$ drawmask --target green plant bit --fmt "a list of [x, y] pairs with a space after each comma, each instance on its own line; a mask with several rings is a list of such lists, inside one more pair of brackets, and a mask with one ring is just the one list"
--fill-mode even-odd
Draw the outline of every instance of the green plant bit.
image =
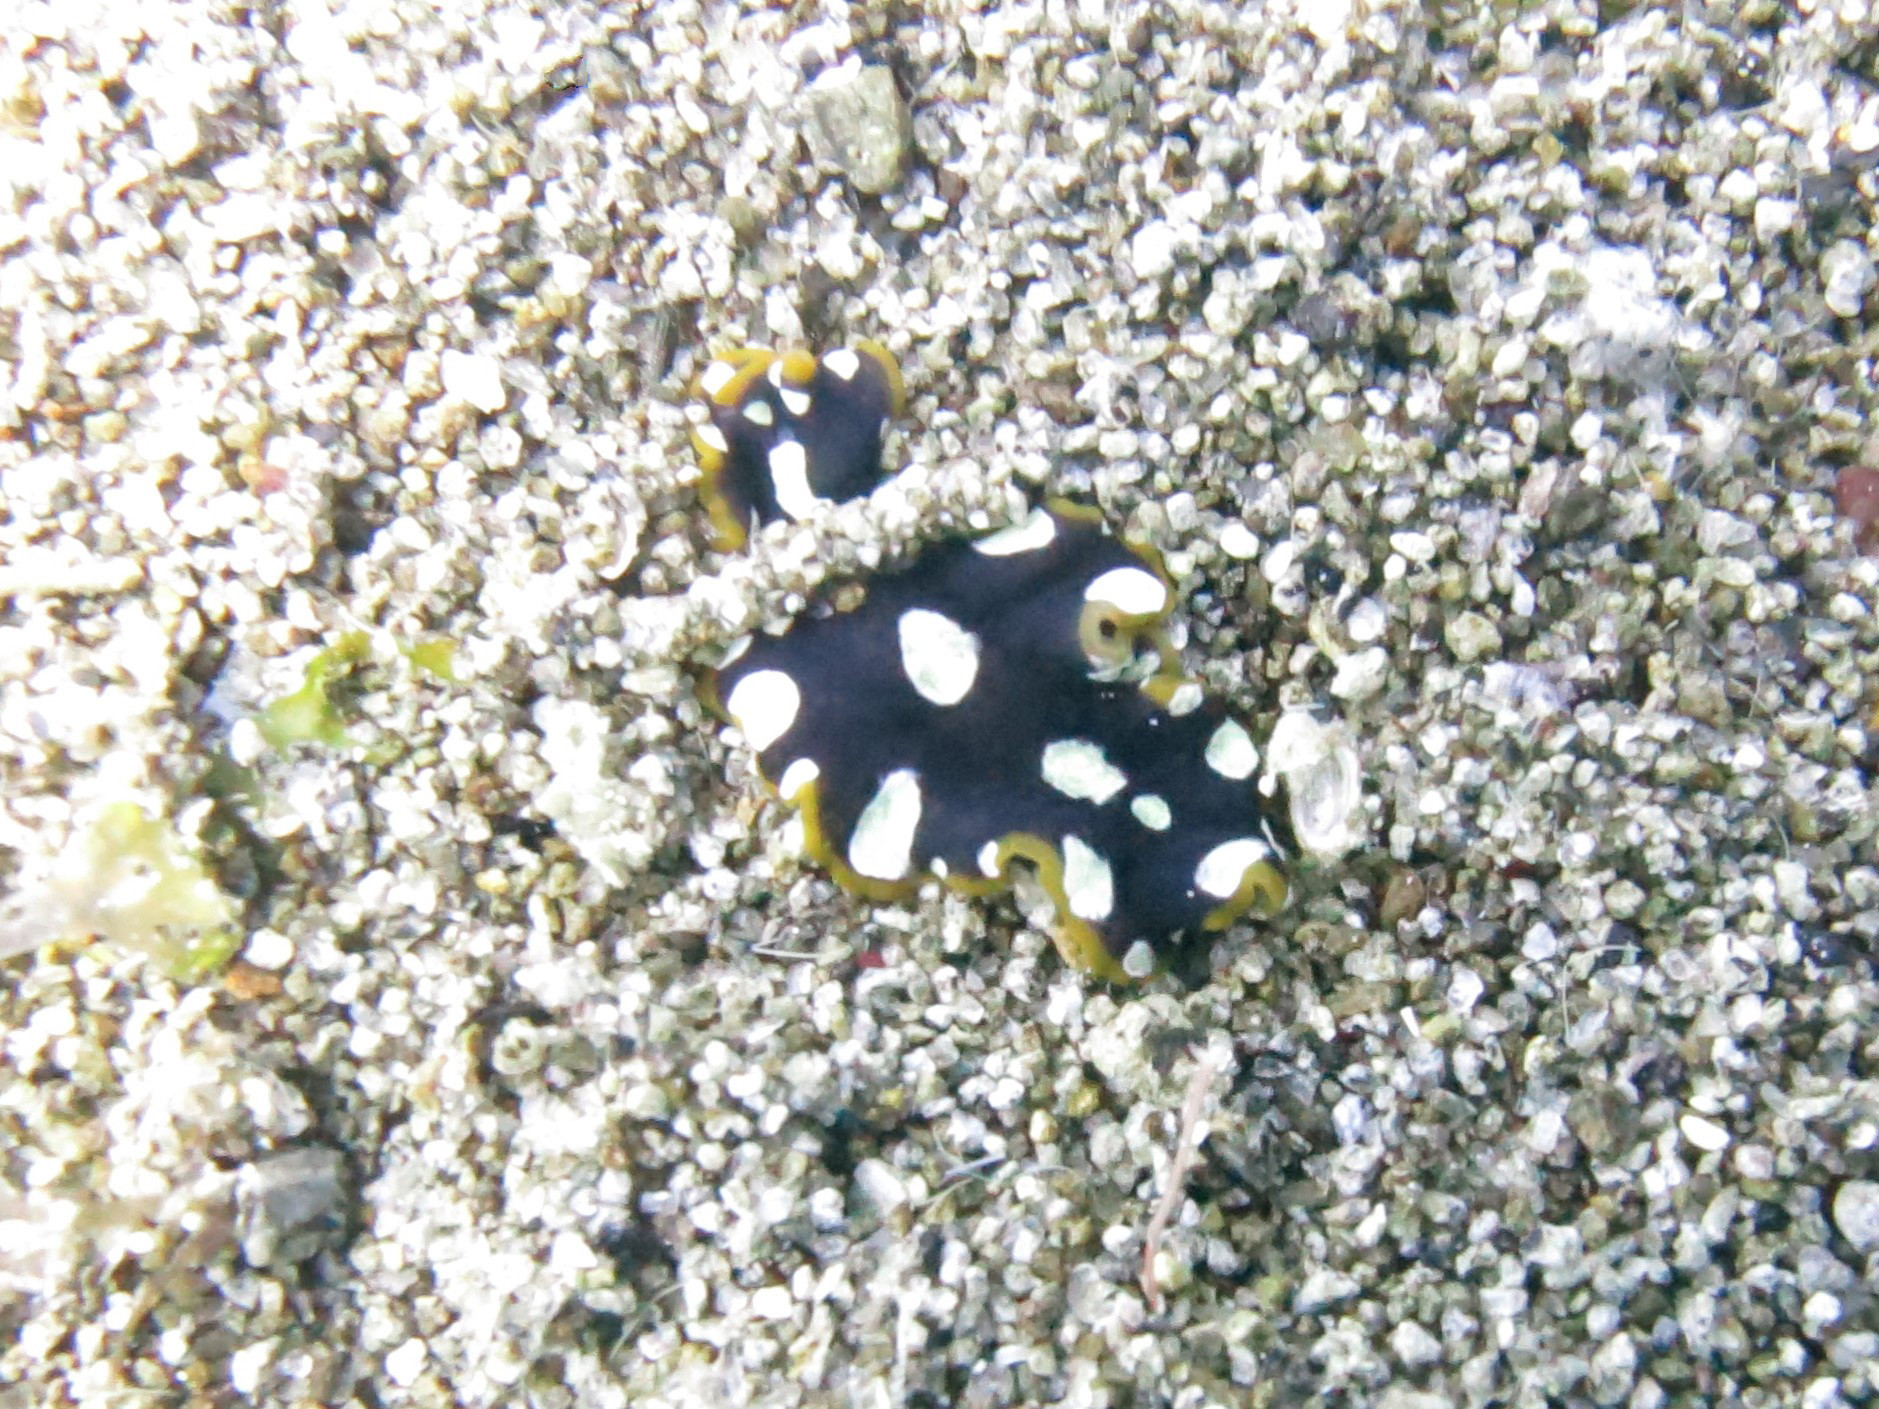
[[127, 950], [145, 953], [172, 978], [185, 983], [198, 982], [233, 956], [243, 940], [235, 925], [235, 907], [162, 816], [152, 818], [136, 803], [124, 802], [101, 806], [78, 829], [57, 870], [40, 885], [17, 896], [0, 915], [0, 959], [48, 944], [95, 938]]

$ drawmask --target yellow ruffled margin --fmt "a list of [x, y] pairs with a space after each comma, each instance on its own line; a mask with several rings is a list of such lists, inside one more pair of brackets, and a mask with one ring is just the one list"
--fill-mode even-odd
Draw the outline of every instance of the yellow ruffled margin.
[[[983, 899], [1010, 887], [1010, 863], [1028, 862], [1055, 907], [1057, 922], [1051, 938], [1063, 961], [1108, 982], [1125, 983], [1136, 981], [1109, 950], [1095, 928], [1072, 912], [1063, 878], [1064, 860], [1057, 846], [1032, 832], [1012, 832], [994, 840], [996, 876], [948, 873], [941, 882], [956, 894]], [[822, 823], [818, 781], [811, 779], [786, 796], [765, 776], [765, 789], [798, 812], [803, 830], [803, 856], [825, 869], [844, 890], [876, 903], [891, 903], [911, 898], [933, 873], [927, 870], [894, 882], [862, 875], [833, 847]], [[1139, 647], [1144, 641], [1153, 646], [1161, 666], [1139, 688], [1164, 708], [1177, 688], [1192, 681], [1175, 668], [1176, 655], [1163, 629], [1173, 607], [1173, 588], [1159, 553], [1150, 545], [1125, 539], [1124, 544], [1167, 587], [1169, 606], [1159, 613], [1114, 618]], [[1204, 932], [1221, 932], [1249, 913], [1265, 919], [1280, 911], [1289, 893], [1285, 875], [1268, 858], [1246, 868], [1234, 893], [1205, 915], [1201, 927]], [[1100, 509], [1062, 499], [1049, 499], [1044, 506], [1050, 513], [1087, 522], [1103, 522]], [[728, 723], [733, 722], [718, 695], [714, 679], [706, 679], [700, 693], [708, 708]]]
[[[709, 404], [724, 407], [738, 406], [757, 377], [766, 375], [774, 363], [781, 362], [780, 379], [791, 386], [807, 385], [813, 378], [818, 365], [816, 355], [801, 347], [783, 350], [741, 347], [707, 358], [704, 369], [721, 362], [735, 368], [733, 376], [714, 394], [706, 394], [701, 384], [703, 368], [691, 388], [692, 396]], [[700, 491], [713, 532], [713, 546], [724, 553], [741, 549], [749, 539], [750, 524], [739, 519], [722, 485], [728, 457], [703, 439], [700, 428], [694, 427], [690, 436], [703, 474]], [[890, 389], [890, 417], [902, 414], [905, 403], [904, 381], [895, 359], [885, 346], [868, 338], [847, 345], [855, 352], [876, 362], [886, 374]]]
[[[1009, 888], [1013, 862], [1028, 862], [1057, 912], [1051, 937], [1061, 957], [1068, 963], [1108, 982], [1132, 982], [1118, 957], [1111, 954], [1096, 928], [1072, 912], [1063, 878], [1064, 860], [1058, 847], [1045, 838], [1029, 832], [1011, 832], [995, 841], [995, 877], [949, 872], [940, 882], [957, 894], [981, 899]], [[797, 810], [803, 829], [803, 855], [827, 870], [843, 889], [879, 904], [909, 899], [933, 873], [924, 872], [896, 882], [859, 875], [833, 847], [821, 821], [818, 782], [810, 781], [782, 800]], [[1270, 859], [1247, 866], [1234, 893], [1205, 915], [1201, 927], [1206, 932], [1220, 932], [1250, 912], [1264, 918], [1277, 913], [1287, 898], [1287, 881]]]

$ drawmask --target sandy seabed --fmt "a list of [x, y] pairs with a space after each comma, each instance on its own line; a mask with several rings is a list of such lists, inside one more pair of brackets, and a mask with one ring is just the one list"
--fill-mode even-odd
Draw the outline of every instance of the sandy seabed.
[[[1581, 1405], [1837, 1405], [1879, 1395], [1879, 1120], [1873, 702], [1879, 569], [1835, 510], [1835, 483], [1879, 461], [1873, 408], [1879, 45], [1869, 4], [1108, 4], [523, 6], [111, 4], [13, 4], [0, 28], [0, 893], [0, 1405], [834, 1406]], [[1161, 552], [1183, 595], [1184, 662], [1265, 738], [1282, 710], [1309, 708], [1355, 750], [1363, 786], [1349, 852], [1301, 864], [1287, 911], [1219, 938], [1203, 982], [1107, 987], [1066, 968], [1020, 904], [942, 894], [871, 907], [799, 862], [742, 746], [700, 708], [696, 687], [731, 640], [936, 539], [1010, 523], [1040, 494], [1073, 494]], [[717, 554], [700, 513], [686, 386], [710, 349], [861, 337], [895, 351], [911, 397], [890, 452], [906, 471], [871, 496]], [[1193, 1094], [1202, 1137], [1144, 1289], [1143, 1244]]]

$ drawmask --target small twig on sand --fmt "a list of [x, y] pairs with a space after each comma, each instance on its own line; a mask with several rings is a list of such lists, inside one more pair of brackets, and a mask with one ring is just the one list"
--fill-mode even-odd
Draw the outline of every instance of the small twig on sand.
[[1210, 1052], [1202, 1052], [1197, 1058], [1184, 1101], [1180, 1126], [1170, 1163], [1166, 1185], [1154, 1210], [1144, 1236], [1140, 1284], [1152, 1313], [1161, 1314], [1163, 1302], [1154, 1267], [1163, 1234], [1182, 1202], [1186, 1178], [1198, 1146], [1202, 1112], [1214, 1080], [1220, 1069]]

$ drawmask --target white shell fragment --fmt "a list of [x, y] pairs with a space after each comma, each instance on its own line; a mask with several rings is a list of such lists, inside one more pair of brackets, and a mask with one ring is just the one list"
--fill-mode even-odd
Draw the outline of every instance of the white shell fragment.
[[1834, 1198], [1832, 1212], [1834, 1224], [1844, 1238], [1861, 1252], [1869, 1252], [1879, 1246], [1879, 1183], [1871, 1180], [1849, 1180], [1841, 1185]]
[[1269, 795], [1281, 778], [1288, 789], [1290, 815], [1295, 837], [1302, 849], [1323, 857], [1335, 857], [1352, 848], [1362, 838], [1358, 829], [1361, 785], [1357, 754], [1341, 724], [1320, 722], [1308, 709], [1293, 709], [1280, 716], [1268, 741], [1266, 767], [1260, 789]]
[[488, 355], [467, 353], [453, 349], [444, 351], [440, 359], [439, 373], [446, 395], [486, 414], [493, 414], [502, 410], [507, 400], [508, 393], [502, 378], [501, 364], [497, 358]]
[[1228, 557], [1238, 560], [1249, 560], [1258, 556], [1261, 545], [1258, 536], [1243, 522], [1235, 520], [1225, 525], [1220, 533], [1218, 541], [1220, 547]]

